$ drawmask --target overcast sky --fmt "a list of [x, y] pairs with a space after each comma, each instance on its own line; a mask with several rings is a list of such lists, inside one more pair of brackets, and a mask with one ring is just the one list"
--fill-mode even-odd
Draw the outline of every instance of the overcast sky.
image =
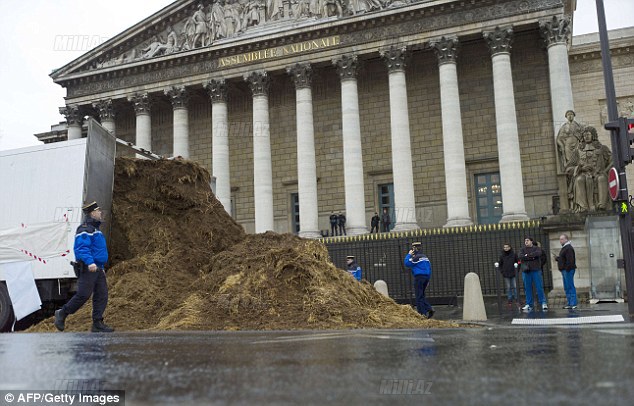
[[[112, 37], [168, 5], [173, 0], [110, 0], [106, 2], [91, 2], [76, 0], [0, 0], [0, 114], [0, 150], [8, 149], [37, 144], [37, 140], [32, 134], [49, 131], [51, 125], [65, 119], [58, 112], [58, 108], [64, 105], [65, 89], [55, 84], [49, 76], [50, 72], [72, 61], [103, 41]], [[609, 30], [634, 25], [634, 0], [604, 0]], [[574, 35], [597, 31], [596, 0], [577, 0], [574, 24]], [[89, 38], [81, 48], [74, 50], [59, 50], [60, 39], [69, 34]]]

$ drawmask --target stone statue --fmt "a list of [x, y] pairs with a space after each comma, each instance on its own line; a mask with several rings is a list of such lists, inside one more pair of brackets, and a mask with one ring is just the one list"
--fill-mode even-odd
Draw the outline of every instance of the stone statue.
[[242, 27], [240, 14], [242, 7], [238, 2], [231, 3], [227, 2], [225, 6], [225, 13], [224, 15], [225, 21], [226, 37], [230, 37], [236, 34], [241, 31]]
[[556, 138], [557, 150], [560, 166], [560, 172], [564, 172], [571, 158], [582, 139], [582, 126], [574, 120], [575, 116], [575, 112], [571, 110], [568, 110], [565, 115], [567, 120], [561, 127]]
[[586, 127], [583, 131], [583, 137], [578, 146], [572, 153], [565, 170], [569, 177], [568, 192], [571, 210], [578, 213], [592, 211], [606, 210], [609, 206], [607, 175], [609, 169], [612, 165], [610, 150], [598, 141], [597, 130], [593, 127]]

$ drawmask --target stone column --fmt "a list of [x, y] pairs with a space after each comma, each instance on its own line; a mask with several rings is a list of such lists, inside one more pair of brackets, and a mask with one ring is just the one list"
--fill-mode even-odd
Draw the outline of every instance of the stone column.
[[189, 95], [185, 86], [176, 86], [165, 90], [164, 93], [169, 97], [173, 107], [173, 156], [176, 157], [180, 156], [186, 159], [189, 159], [189, 134], [188, 111], [187, 107], [189, 99]]
[[[136, 94], [128, 98], [128, 101], [132, 103], [134, 107], [136, 116], [136, 134], [135, 145], [150, 152], [152, 147], [151, 142], [151, 102], [148, 93], [144, 93], [142, 94]], [[137, 155], [138, 158], [142, 158], [142, 155]]]
[[268, 95], [270, 84], [270, 79], [266, 71], [259, 71], [244, 75], [244, 79], [249, 83], [253, 96], [253, 143], [254, 177], [255, 223], [255, 233], [262, 233], [274, 229], [273, 190], [269, 119], [269, 106]]
[[113, 105], [112, 99], [106, 99], [93, 103], [93, 107], [97, 109], [100, 118], [101, 124], [104, 128], [110, 132], [114, 136], [116, 136], [115, 113]]
[[554, 128], [554, 134], [557, 135], [559, 128], [565, 121], [565, 112], [568, 110], [574, 110], [574, 106], [568, 58], [567, 42], [571, 33], [570, 18], [555, 16], [551, 19], [539, 21], [540, 31], [547, 47], [548, 55], [549, 74], [552, 108], [552, 113]]
[[342, 113], [343, 159], [346, 218], [346, 231], [348, 235], [367, 234], [365, 206], [365, 196], [362, 152], [357, 81], [356, 77], [358, 68], [357, 55], [345, 55], [340, 58], [333, 60], [341, 80]]
[[458, 46], [458, 39], [454, 37], [431, 40], [430, 44], [435, 51], [439, 61], [439, 68], [444, 160], [448, 218], [445, 227], [452, 227], [465, 226], [473, 224], [469, 214], [464, 147], [456, 62]]
[[216, 179], [216, 196], [227, 212], [231, 215], [231, 194], [230, 171], [229, 145], [228, 134], [228, 117], [227, 104], [228, 88], [224, 79], [211, 80], [204, 84], [210, 97], [212, 105], [212, 174]]
[[407, 50], [405, 46], [399, 47], [392, 46], [388, 49], [379, 51], [387, 66], [389, 74], [390, 113], [391, 133], [392, 168], [394, 189], [395, 221], [394, 231], [400, 231], [418, 229], [416, 215], [410, 134], [405, 69]]
[[314, 139], [313, 108], [311, 85], [312, 77], [312, 70], [310, 64], [297, 64], [287, 68], [287, 73], [290, 74], [296, 88], [296, 117], [297, 139], [297, 163], [298, 181], [299, 215], [300, 227], [299, 236], [306, 238], [321, 238], [318, 223], [318, 204], [316, 163]]
[[59, 109], [60, 114], [64, 115], [66, 119], [68, 127], [67, 138], [69, 140], [82, 138], [82, 130], [83, 116], [80, 114], [78, 106], [72, 105], [61, 107]]
[[[554, 136], [556, 137], [562, 124], [566, 122], [565, 113], [569, 110], [574, 110], [574, 106], [568, 57], [567, 42], [571, 35], [570, 18], [554, 16], [552, 18], [540, 21], [539, 24], [541, 34], [547, 47], [552, 111], [552, 115]], [[570, 211], [567, 189], [567, 181], [565, 173], [557, 173], [560, 207], [560, 211], [563, 213]]]
[[503, 214], [501, 222], [523, 221], [529, 219], [526, 213], [524, 197], [519, 138], [515, 105], [510, 53], [513, 36], [512, 28], [497, 28], [493, 31], [484, 31], [483, 35], [489, 46], [492, 56], [494, 94], [496, 119], [498, 154], [502, 190]]

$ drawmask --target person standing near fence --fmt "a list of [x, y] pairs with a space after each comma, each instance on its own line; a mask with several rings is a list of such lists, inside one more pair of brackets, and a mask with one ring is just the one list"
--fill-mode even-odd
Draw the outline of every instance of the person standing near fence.
[[516, 269], [518, 261], [518, 257], [508, 242], [503, 245], [503, 250], [498, 261], [499, 263], [500, 271], [504, 279], [508, 303], [510, 304], [518, 298], [517, 292], [516, 273]]
[[562, 234], [559, 239], [560, 243], [562, 246], [561, 250], [558, 256], [555, 257], [558, 264], [558, 268], [562, 274], [564, 289], [566, 295], [567, 303], [563, 308], [566, 309], [577, 309], [577, 300], [576, 289], [574, 285], [574, 277], [576, 270], [576, 264], [575, 251], [570, 242], [569, 238], [566, 234]]
[[362, 275], [362, 271], [361, 267], [357, 264], [354, 256], [347, 256], [346, 260], [347, 266], [347, 272], [351, 274], [357, 281], [361, 281]]
[[414, 279], [416, 302], [416, 308], [419, 313], [430, 319], [432, 318], [435, 312], [426, 299], [425, 295], [425, 291], [430, 281], [431, 275], [431, 265], [429, 259], [421, 251], [421, 242], [414, 242], [404, 260], [405, 267], [411, 268]]
[[340, 237], [342, 235], [347, 235], [346, 230], [346, 217], [344, 213], [340, 212], [338, 216], [339, 233]]
[[520, 252], [519, 258], [521, 262], [521, 266], [522, 274], [526, 297], [526, 305], [521, 309], [525, 311], [532, 311], [534, 307], [533, 304], [533, 286], [534, 286], [543, 311], [547, 311], [548, 307], [543, 287], [542, 272], [542, 251], [540, 247], [536, 246], [533, 237], [525, 237], [525, 246]]
[[374, 232], [379, 233], [379, 228], [380, 218], [377, 212], [376, 211], [374, 215], [371, 219], [371, 232], [372, 234]]
[[391, 217], [387, 208], [383, 208], [382, 220], [383, 232], [389, 232], [390, 230], [391, 221]]
[[331, 236], [335, 236], [337, 235], [338, 223], [338, 216], [332, 211], [330, 217], [329, 217], [331, 228]]

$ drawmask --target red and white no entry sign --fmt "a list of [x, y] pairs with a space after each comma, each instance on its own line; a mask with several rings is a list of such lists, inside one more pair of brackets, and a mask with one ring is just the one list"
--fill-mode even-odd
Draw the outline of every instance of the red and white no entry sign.
[[620, 190], [618, 171], [613, 166], [608, 173], [608, 178], [609, 194], [612, 200], [615, 201], [617, 200], [619, 193], [619, 188]]

